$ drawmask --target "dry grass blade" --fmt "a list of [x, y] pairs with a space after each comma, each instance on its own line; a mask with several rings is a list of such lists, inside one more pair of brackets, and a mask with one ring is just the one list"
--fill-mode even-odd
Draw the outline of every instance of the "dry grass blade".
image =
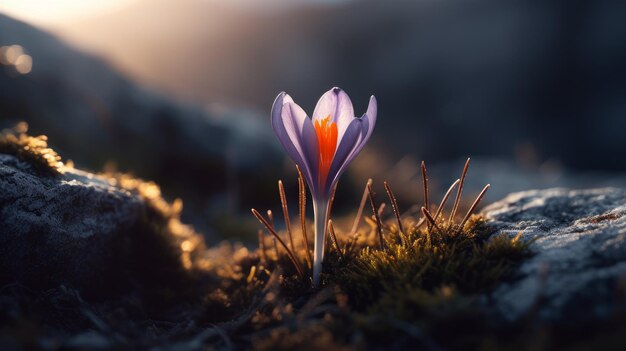
[[[428, 181], [427, 170], [425, 164], [425, 163], [422, 159], [421, 166], [421, 171], [423, 183], [424, 197], [424, 203], [423, 207], [427, 209], [429, 209], [429, 198]], [[433, 228], [432, 227], [429, 221], [428, 224], [428, 229], [429, 231]]]
[[274, 220], [273, 218], [273, 214], [271, 210], [267, 210], [267, 214], [269, 222], [269, 223], [271, 226], [271, 228], [275, 230]]
[[443, 210], [444, 207], [454, 188], [460, 183], [460, 179], [457, 179], [450, 187], [445, 194], [441, 202], [436, 211], [434, 216], [434, 220], [436, 221]]
[[465, 179], [471, 159], [469, 158], [468, 158], [464, 166], [460, 180], [460, 183], [452, 210], [450, 216], [448, 223], [448, 225], [451, 225], [454, 218], [458, 209], [458, 207], [461, 197]]
[[382, 202], [384, 203], [381, 203], [377, 211], [378, 215], [378, 216], [382, 218], [383, 213], [386, 207], [386, 203]]
[[416, 229], [417, 229], [423, 225], [426, 221], [426, 218], [424, 217], [422, 217], [414, 227]]
[[[268, 221], [271, 227], [274, 231], [276, 230], [275, 227], [274, 223], [273, 214], [271, 210], [267, 210]], [[277, 258], [279, 254], [279, 250], [276, 244], [275, 239], [274, 242], [274, 247], [276, 255]]]
[[429, 200], [428, 181], [427, 172], [426, 168], [425, 163], [423, 160], [421, 163], [421, 172], [423, 181], [424, 195], [424, 207], [429, 210]]
[[301, 172], [298, 166], [296, 166], [297, 171], [298, 175], [299, 195], [299, 211], [301, 227], [301, 231], [302, 233], [308, 267], [310, 270], [312, 266], [312, 259], [311, 254], [309, 248], [309, 244], [306, 229], [306, 186]]
[[338, 241], [336, 236], [333, 224], [332, 219], [329, 219], [329, 224], [328, 222], [330, 236], [333, 243], [338, 252], [342, 259], [344, 256], [344, 255], [341, 249]]
[[333, 188], [331, 192], [331, 194], [327, 211], [329, 217], [331, 212], [335, 197], [335, 194], [337, 189], [338, 183], [336, 183]]
[[367, 186], [369, 199], [373, 213], [375, 217], [376, 221], [377, 230], [380, 242], [381, 250], [385, 248], [382, 231], [382, 225], [380, 217], [378, 211], [377, 211], [375, 202], [371, 185], [369, 182]]
[[292, 235], [290, 217], [286, 198], [283, 184], [281, 180], [279, 180], [278, 183], [280, 199], [286, 227], [291, 247], [295, 252], [295, 246]]
[[301, 266], [291, 250], [287, 246], [267, 220], [255, 209], [251, 209], [252, 214], [263, 224], [274, 237], [283, 247], [286, 251], [298, 273], [301, 279], [304, 277], [303, 271]]
[[404, 241], [406, 235], [403, 227], [397, 202], [397, 200], [392, 190], [388, 184], [385, 180], [384, 185], [386, 191], [391, 203], [393, 211], [395, 215], [398, 225], [399, 230]]
[[371, 177], [367, 182], [363, 192], [362, 198], [351, 230], [349, 236], [351, 236], [355, 234], [357, 230], [360, 223], [367, 198], [368, 190], [368, 186], [371, 186], [372, 182], [372, 181]]
[[441, 232], [441, 230], [436, 223], [434, 219], [428, 210], [424, 207], [422, 207], [422, 211], [426, 219], [428, 220], [429, 224], [440, 232]]
[[490, 187], [490, 184], [487, 184], [482, 190], [466, 214], [459, 226], [459, 230], [462, 230], [465, 224], [469, 219], [471, 215], [474, 211], [484, 196], [487, 191]]
[[263, 232], [260, 228], [258, 231], [259, 248], [261, 253], [261, 260], [264, 264], [265, 263], [267, 262], [267, 258], [265, 250], [265, 246]]
[[[326, 216], [330, 221], [330, 216], [332, 209], [332, 208], [334, 201], [335, 195], [337, 188], [338, 183], [336, 183], [332, 189], [331, 192], [327, 210], [326, 212]], [[326, 237], [328, 233], [328, 226], [326, 226], [324, 233], [324, 245], [326, 248]]]

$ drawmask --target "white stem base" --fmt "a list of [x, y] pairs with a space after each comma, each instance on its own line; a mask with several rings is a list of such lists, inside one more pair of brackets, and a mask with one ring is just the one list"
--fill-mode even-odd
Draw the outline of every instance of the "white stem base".
[[325, 235], [328, 218], [328, 201], [322, 201], [318, 202], [314, 201], [313, 205], [314, 213], [314, 229], [315, 233], [314, 246], [313, 273], [313, 283], [314, 287], [318, 287], [320, 282], [325, 243]]

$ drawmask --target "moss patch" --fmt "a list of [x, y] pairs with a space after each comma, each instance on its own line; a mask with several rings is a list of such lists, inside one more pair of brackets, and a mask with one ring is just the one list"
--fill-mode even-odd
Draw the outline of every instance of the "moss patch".
[[14, 155], [19, 159], [29, 164], [37, 174], [44, 176], [55, 176], [63, 173], [63, 164], [60, 157], [55, 151], [48, 147], [46, 135], [36, 136], [31, 136], [26, 133], [28, 128], [27, 124], [22, 122], [12, 129], [3, 130], [0, 134], [0, 153]]
[[[264, 328], [268, 328], [255, 345], [262, 349], [284, 349], [311, 346], [307, 341], [314, 337], [316, 343], [323, 342], [329, 349], [340, 349], [347, 346], [356, 347], [361, 344], [365, 348], [393, 346], [402, 348], [421, 343], [423, 347], [434, 346], [478, 348], [498, 327], [487, 324], [485, 316], [487, 312], [478, 302], [481, 296], [503, 281], [515, 279], [516, 269], [523, 260], [531, 254], [528, 243], [513, 237], [491, 233], [482, 216], [474, 215], [461, 230], [443, 220], [438, 221], [438, 229], [423, 224], [417, 225], [419, 218], [407, 218], [403, 221], [406, 235], [401, 234], [393, 219], [383, 223], [385, 248], [381, 250], [373, 218], [368, 220], [370, 227], [363, 228], [352, 238], [338, 231], [339, 251], [328, 242], [327, 252], [324, 263], [323, 286], [319, 291], [312, 291], [307, 284], [300, 283], [288, 257], [279, 250], [277, 256], [271, 240], [265, 242], [265, 253], [258, 249], [242, 257], [233, 267], [240, 272], [237, 279], [223, 295], [229, 306], [246, 305], [239, 296], [245, 285], [246, 297], [250, 296], [250, 286], [257, 286], [258, 299], [264, 299], [263, 287], [274, 285], [271, 301], [279, 305], [292, 304], [292, 312], [286, 316], [280, 313], [281, 309], [268, 309], [268, 314], [263, 315]], [[303, 248], [299, 246], [298, 255], [306, 267]], [[313, 314], [301, 312], [307, 304], [312, 305]], [[455, 328], [455, 338], [451, 339], [446, 331]], [[264, 274], [257, 276], [247, 272], [258, 271], [260, 266]], [[273, 273], [277, 276], [274, 282], [268, 279]], [[285, 319], [292, 320], [285, 327]]]
[[[409, 227], [406, 236], [402, 237], [396, 232], [389, 230], [385, 240], [385, 249], [377, 249], [369, 245], [362, 248], [352, 256], [344, 256], [343, 266], [338, 261], [333, 270], [327, 273], [326, 279], [341, 286], [351, 298], [351, 305], [360, 310], [371, 308], [382, 300], [397, 301], [398, 297], [404, 293], [417, 296], [441, 292], [445, 295], [452, 295], [444, 292], [457, 292], [463, 294], [476, 294], [485, 292], [504, 280], [512, 278], [516, 267], [529, 254], [528, 243], [519, 242], [519, 237], [510, 238], [500, 234], [489, 240], [489, 234], [480, 228], [485, 220], [479, 216], [475, 216], [463, 230], [457, 230], [452, 226], [448, 226], [443, 220], [439, 221], [440, 230], [433, 228], [429, 231], [427, 225]], [[399, 300], [416, 300], [408, 297]], [[342, 259], [336, 255], [331, 258]]]
[[[249, 312], [249, 305], [258, 307], [254, 315], [237, 334], [253, 341], [250, 345], [263, 349], [317, 348], [340, 349], [346, 347], [359, 349], [396, 348], [481, 348], [482, 343], [500, 332], [500, 327], [489, 323], [487, 306], [480, 301], [499, 283], [515, 279], [517, 266], [530, 254], [529, 245], [515, 237], [493, 234], [481, 216], [471, 215], [489, 187], [485, 187], [463, 217], [458, 212], [460, 197], [469, 159], [460, 178], [452, 185], [434, 215], [422, 207], [422, 216], [401, 216], [391, 188], [384, 183], [396, 218], [381, 219], [382, 207], [378, 207], [369, 181], [366, 189], [374, 215], [365, 218], [367, 225], [357, 225], [354, 233], [330, 230], [326, 245], [321, 288], [311, 289], [311, 271], [301, 231], [291, 226], [291, 233], [278, 233], [291, 249], [292, 255], [270, 235], [261, 235], [258, 249], [251, 251], [240, 249], [232, 255], [238, 258], [221, 267], [221, 283], [230, 282], [212, 302], [230, 309], [231, 316], [242, 316]], [[272, 216], [264, 219], [257, 210], [252, 211], [269, 232], [275, 232]], [[458, 191], [451, 214], [444, 214], [445, 203], [457, 185]], [[425, 194], [428, 194], [425, 165], [422, 165]], [[304, 267], [304, 279], [298, 276], [295, 266]], [[454, 330], [454, 338], [450, 337], [450, 330]], [[339, 219], [333, 223], [346, 222]]]

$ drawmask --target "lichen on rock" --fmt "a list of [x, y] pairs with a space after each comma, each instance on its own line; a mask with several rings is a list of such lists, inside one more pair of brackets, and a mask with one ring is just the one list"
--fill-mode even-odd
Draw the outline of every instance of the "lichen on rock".
[[501, 285], [493, 293], [494, 306], [507, 320], [518, 320], [532, 313], [537, 313], [542, 320], [565, 324], [586, 325], [613, 318], [616, 312], [625, 305], [624, 290], [626, 283], [626, 191], [614, 188], [575, 190], [562, 189], [534, 190], [511, 194], [504, 199], [489, 206], [483, 211], [493, 228], [511, 235], [521, 235], [522, 239], [533, 240], [531, 247], [536, 254], [520, 266], [521, 280]]

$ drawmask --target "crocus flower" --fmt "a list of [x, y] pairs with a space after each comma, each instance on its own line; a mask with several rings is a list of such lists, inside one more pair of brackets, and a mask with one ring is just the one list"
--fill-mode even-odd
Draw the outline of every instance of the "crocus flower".
[[374, 128], [377, 115], [377, 103], [375, 97], [371, 96], [366, 113], [359, 118], [355, 116], [351, 101], [347, 94], [336, 86], [324, 94], [319, 100], [310, 119], [306, 113], [290, 96], [283, 92], [278, 95], [272, 107], [272, 126], [283, 147], [301, 170], [310, 190], [313, 199], [315, 230], [313, 273], [313, 282], [316, 287], [319, 283], [322, 266], [325, 233], [329, 215], [329, 203], [332, 191], [339, 179], [350, 163], [359, 153], [369, 138]]

